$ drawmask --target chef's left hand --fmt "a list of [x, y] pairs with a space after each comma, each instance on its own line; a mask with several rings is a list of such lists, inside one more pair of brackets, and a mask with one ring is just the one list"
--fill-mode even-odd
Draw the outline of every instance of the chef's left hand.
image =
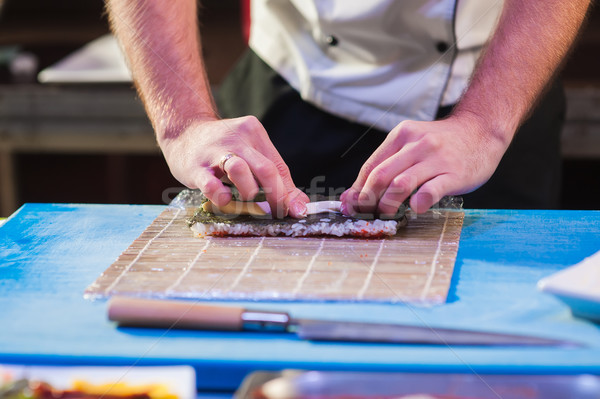
[[394, 215], [404, 200], [417, 190], [410, 200], [410, 207], [418, 213], [424, 212], [446, 195], [456, 195], [471, 192], [486, 182], [494, 172], [509, 144], [509, 139], [512, 135], [490, 129], [485, 120], [475, 115], [465, 113], [459, 116], [455, 115], [443, 120], [430, 122], [404, 121], [395, 127], [380, 146], [365, 163], [352, 187], [342, 194], [342, 211], [349, 216], [359, 213], [386, 215]]

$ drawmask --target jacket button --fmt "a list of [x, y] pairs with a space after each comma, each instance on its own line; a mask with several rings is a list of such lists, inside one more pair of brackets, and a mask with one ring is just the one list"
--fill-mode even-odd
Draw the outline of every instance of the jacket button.
[[331, 35], [329, 35], [325, 37], [325, 41], [328, 45], [332, 46], [336, 46], [338, 44], [338, 40], [335, 36]]
[[448, 43], [441, 41], [437, 43], [436, 46], [437, 51], [441, 53], [446, 53], [444, 52], [448, 51], [449, 47]]

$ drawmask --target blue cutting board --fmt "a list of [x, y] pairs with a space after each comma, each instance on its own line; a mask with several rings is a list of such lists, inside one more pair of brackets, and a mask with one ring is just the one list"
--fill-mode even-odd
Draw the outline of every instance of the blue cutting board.
[[435, 372], [520, 373], [600, 373], [600, 326], [572, 316], [567, 306], [551, 296], [537, 291], [536, 284], [539, 279], [578, 262], [600, 249], [600, 211], [515, 211], [467, 210], [448, 303], [440, 306], [420, 307], [399, 304], [321, 303], [239, 303], [249, 307], [287, 310], [295, 317], [340, 319], [361, 321], [409, 323], [442, 327], [467, 328], [526, 334], [581, 341], [589, 346], [581, 349], [536, 348], [431, 347], [414, 345], [402, 345], [306, 342], [287, 334], [235, 333], [119, 329], [106, 319], [106, 303], [83, 300], [83, 292], [152, 221], [165, 208], [161, 206], [41, 204], [26, 204], [0, 228], [0, 363], [118, 365], [191, 364], [197, 369], [198, 388], [232, 390], [250, 371], [287, 368]]

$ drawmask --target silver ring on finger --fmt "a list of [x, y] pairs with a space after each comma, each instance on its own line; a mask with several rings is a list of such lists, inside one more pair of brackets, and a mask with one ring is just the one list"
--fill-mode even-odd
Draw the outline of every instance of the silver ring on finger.
[[232, 158], [238, 156], [234, 153], [228, 153], [221, 158], [219, 162], [219, 167], [221, 171], [225, 174], [227, 174], [225, 170], [225, 166], [226, 162]]

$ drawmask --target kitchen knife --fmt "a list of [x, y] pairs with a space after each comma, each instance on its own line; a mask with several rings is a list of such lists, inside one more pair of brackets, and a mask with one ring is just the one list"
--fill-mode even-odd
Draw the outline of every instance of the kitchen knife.
[[453, 329], [395, 324], [298, 319], [292, 319], [286, 312], [277, 312], [250, 310], [240, 307], [202, 304], [189, 301], [157, 300], [119, 296], [114, 296], [108, 302], [108, 318], [121, 326], [134, 327], [145, 327], [233, 331], [264, 331], [296, 333], [299, 338], [310, 340], [418, 344], [437, 345], [503, 346], [563, 346], [576, 347], [582, 345], [572, 342], [531, 336]]

